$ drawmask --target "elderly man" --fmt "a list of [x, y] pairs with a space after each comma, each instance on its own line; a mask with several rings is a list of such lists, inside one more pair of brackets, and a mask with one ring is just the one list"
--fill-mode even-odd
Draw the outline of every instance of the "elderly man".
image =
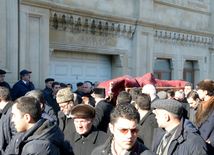
[[54, 81], [54, 79], [52, 78], [49, 78], [45, 79], [45, 84], [46, 86], [44, 90], [43, 88], [43, 95], [45, 96], [51, 93], [52, 91], [52, 85]]
[[62, 145], [64, 141], [63, 139], [63, 135], [58, 126], [56, 123], [53, 123], [48, 120], [44, 119], [41, 118], [41, 112], [40, 103], [33, 97], [27, 97], [23, 96], [25, 97], [21, 97], [15, 101], [13, 106], [12, 107], [12, 115], [13, 113], [12, 122], [15, 122], [14, 123], [18, 133], [14, 139], [10, 147], [12, 147], [12, 152], [8, 152], [5, 154], [20, 154], [24, 155], [31, 154], [44, 154], [49, 155], [53, 154], [56, 155], [60, 155], [60, 149], [58, 148], [62, 147]]
[[214, 114], [214, 82], [210, 79], [206, 79], [202, 81], [200, 81], [197, 85], [197, 90], [198, 88], [197, 94], [198, 92], [199, 97], [202, 101], [200, 105], [196, 114], [196, 119], [195, 123], [199, 128], [200, 133], [201, 131], [201, 135], [203, 138], [207, 143], [209, 147], [210, 154], [214, 154], [214, 120], [213, 122]]
[[27, 92], [35, 89], [34, 84], [30, 81], [31, 75], [32, 72], [30, 71], [24, 70], [23, 69], [20, 73], [21, 80], [14, 84], [12, 91], [12, 100], [14, 101], [18, 98], [25, 95]]
[[198, 133], [198, 131], [190, 121], [182, 117], [181, 116], [183, 107], [182, 107], [181, 103], [175, 100], [171, 99], [163, 99], [157, 101], [153, 103], [152, 107], [154, 108], [153, 112], [156, 116], [157, 121], [159, 128], [155, 129], [154, 132], [152, 150], [158, 154], [169, 155], [175, 154], [180, 155], [196, 155], [207, 154], [207, 147], [205, 142], [202, 138]]
[[86, 81], [87, 82], [84, 82], [83, 86], [83, 90], [84, 94], [83, 97], [83, 101], [85, 104], [89, 104], [93, 106], [94, 108], [95, 106], [95, 102], [96, 102], [94, 98], [94, 97], [91, 96], [93, 86], [92, 88], [92, 86], [90, 82]]
[[74, 97], [73, 93], [72, 93], [70, 88], [67, 87], [67, 88], [60, 89], [57, 93], [56, 96], [57, 103], [59, 104], [60, 110], [58, 113], [58, 121], [59, 127], [64, 134], [65, 137], [72, 132], [75, 131], [75, 130], [72, 117], [71, 116], [71, 111], [74, 105]]
[[148, 155], [153, 154], [152, 152], [147, 149], [144, 145], [138, 142], [137, 138], [137, 134], [139, 130], [139, 126], [140, 116], [138, 112], [134, 106], [132, 104], [128, 103], [121, 103], [115, 107], [112, 112], [110, 118], [110, 122], [109, 127], [112, 134], [103, 145], [99, 146], [93, 150], [92, 154], [90, 155], [101, 155], [99, 154], [107, 155], [111, 154], [116, 155], [122, 155], [120, 154], [128, 155], [132, 155], [136, 154], [141, 155]]
[[0, 109], [1, 113], [0, 126], [0, 155], [1, 153], [4, 154], [7, 148], [8, 149], [10, 148], [8, 147], [7, 147], [17, 132], [15, 128], [14, 123], [11, 123], [12, 116], [11, 112], [12, 108], [12, 104], [10, 94], [9, 89], [5, 87], [1, 87], [0, 85]]
[[154, 102], [159, 99], [159, 98], [156, 93], [156, 90], [155, 86], [151, 84], [146, 84], [148, 85], [143, 86], [142, 91], [142, 93], [144, 93], [149, 95], [151, 99], [151, 104], [153, 104], [153, 102]]
[[79, 104], [74, 107], [71, 112], [71, 115], [74, 120], [75, 129], [77, 129], [75, 131], [71, 131], [65, 138], [65, 140], [68, 140], [73, 148], [74, 154], [79, 155], [90, 155], [94, 148], [98, 146], [99, 145], [103, 144], [108, 137], [108, 135], [107, 134], [103, 132], [98, 130], [97, 128], [92, 125], [94, 120], [95, 115], [95, 111], [93, 107], [90, 105], [83, 104]]
[[4, 80], [6, 72], [7, 71], [5, 71], [1, 69], [0, 70], [0, 86], [2, 86], [8, 88], [11, 93], [11, 89], [9, 84]]

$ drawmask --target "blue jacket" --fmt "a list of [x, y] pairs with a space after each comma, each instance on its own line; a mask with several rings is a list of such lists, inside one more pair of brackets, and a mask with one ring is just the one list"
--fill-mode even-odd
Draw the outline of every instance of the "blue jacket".
[[64, 137], [57, 124], [44, 119], [40, 119], [36, 124], [27, 131], [22, 133], [18, 133], [16, 137], [14, 139], [11, 145], [10, 145], [12, 152], [8, 152], [5, 154], [16, 154], [23, 155], [32, 154], [51, 155], [60, 155], [60, 151], [59, 147], [62, 147], [64, 141]]
[[14, 101], [18, 98], [25, 95], [27, 92], [35, 89], [34, 84], [31, 82], [29, 82], [29, 87], [21, 80], [19, 81], [18, 82], [14, 84], [12, 91], [12, 100]]
[[[189, 120], [182, 118], [179, 126], [174, 138], [171, 143], [168, 150], [168, 155], [206, 155], [208, 150], [205, 142], [202, 138], [198, 133], [198, 131], [196, 128]], [[165, 132], [162, 128], [158, 128], [154, 129], [154, 134], [152, 147], [152, 151], [156, 152], [159, 145], [161, 141], [163, 136], [164, 136]]]

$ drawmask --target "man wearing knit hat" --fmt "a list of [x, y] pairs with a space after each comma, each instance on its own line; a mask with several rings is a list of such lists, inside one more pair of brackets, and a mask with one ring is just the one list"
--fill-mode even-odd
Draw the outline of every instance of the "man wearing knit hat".
[[207, 154], [207, 147], [205, 142], [202, 138], [198, 133], [198, 130], [194, 127], [190, 121], [182, 117], [181, 118], [183, 108], [181, 103], [175, 100], [171, 99], [163, 99], [156, 101], [152, 104], [153, 110], [153, 112], [156, 116], [157, 121], [159, 128], [154, 129], [154, 134], [152, 147], [152, 151], [157, 152], [155, 153], [163, 155], [182, 154], [188, 155], [193, 154], [195, 155], [200, 154]]
[[197, 94], [198, 92], [199, 97], [202, 101], [199, 107], [195, 117], [196, 121], [195, 123], [198, 127], [202, 137], [207, 143], [210, 154], [214, 154], [214, 120], [213, 122], [214, 114], [214, 82], [210, 79], [205, 79], [197, 84], [197, 90], [198, 88]]
[[65, 137], [73, 131], [75, 131], [75, 130], [72, 117], [71, 116], [71, 111], [74, 105], [73, 106], [74, 101], [74, 97], [73, 93], [72, 93], [70, 88], [67, 87], [59, 90], [56, 95], [56, 100], [59, 105], [60, 109], [60, 111], [58, 113], [58, 121], [59, 127], [64, 134], [64, 138]]
[[92, 125], [95, 117], [95, 109], [90, 105], [83, 104], [79, 104], [74, 107], [71, 112], [71, 117], [73, 118], [76, 131], [71, 131], [66, 137], [65, 135], [65, 140], [68, 140], [73, 148], [74, 154], [79, 155], [90, 155], [94, 148], [98, 146], [99, 145], [103, 144], [108, 137], [108, 135], [107, 134], [103, 132], [98, 130], [97, 128]]

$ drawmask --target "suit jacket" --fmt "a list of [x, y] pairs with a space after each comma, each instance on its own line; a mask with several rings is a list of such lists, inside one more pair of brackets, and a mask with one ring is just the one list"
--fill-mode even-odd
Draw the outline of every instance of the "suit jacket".
[[12, 100], [14, 101], [18, 98], [24, 96], [27, 92], [35, 89], [34, 84], [31, 82], [29, 82], [29, 87], [21, 80], [19, 81], [18, 82], [14, 84], [12, 91]]
[[55, 98], [54, 100], [52, 93], [49, 93], [49, 94], [45, 96], [45, 100], [49, 103], [47, 104], [50, 105], [53, 109], [56, 114], [57, 114], [60, 109], [58, 104], [56, 100]]
[[102, 100], [98, 102], [95, 108], [95, 121], [94, 119], [93, 125], [98, 128], [98, 129], [102, 131], [107, 132], [108, 128], [108, 124], [110, 121], [110, 115], [111, 111], [113, 108], [113, 106], [105, 100]]

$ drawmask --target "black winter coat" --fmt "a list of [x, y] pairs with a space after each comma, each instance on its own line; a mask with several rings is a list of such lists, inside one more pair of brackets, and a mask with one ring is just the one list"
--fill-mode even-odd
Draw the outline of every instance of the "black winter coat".
[[48, 105], [50, 105], [53, 109], [56, 114], [57, 114], [60, 109], [58, 104], [56, 100], [55, 98], [54, 100], [52, 93], [49, 93], [49, 94], [45, 96], [45, 100], [47, 101]]
[[25, 155], [30, 154], [49, 155], [60, 155], [60, 152], [59, 147], [61, 147], [63, 143], [64, 139], [63, 134], [56, 123], [55, 124], [49, 121], [50, 120], [40, 119], [36, 124], [27, 131], [23, 133], [18, 133], [11, 146], [13, 148], [13, 152], [7, 153], [10, 154], [16, 154]]
[[69, 134], [65, 137], [65, 140], [68, 140], [70, 143], [73, 149], [75, 155], [90, 155], [94, 148], [105, 143], [106, 140], [109, 136], [104, 132], [100, 131], [96, 128], [93, 126], [92, 125], [91, 131], [84, 137], [78, 134], [76, 131]]
[[0, 121], [0, 149], [3, 155], [5, 151], [5, 150], [10, 148], [7, 148], [7, 147], [11, 141], [14, 136], [15, 136], [17, 132], [15, 128], [14, 123], [11, 122], [12, 116], [12, 112], [11, 114], [12, 108], [12, 102], [8, 102], [7, 104], [2, 111], [2, 115]]
[[[168, 155], [206, 155], [207, 153], [207, 147], [205, 142], [202, 138], [198, 133], [198, 131], [195, 127], [189, 120], [182, 118], [179, 126], [174, 138], [171, 143], [168, 150]], [[165, 132], [162, 128], [157, 128], [154, 130], [154, 134], [152, 147], [152, 151], [156, 152], [159, 145], [161, 141], [163, 136], [164, 136]]]
[[154, 132], [154, 128], [157, 128], [158, 127], [157, 120], [155, 118], [155, 114], [152, 113], [152, 111], [148, 111], [146, 115], [141, 119], [139, 124], [140, 124], [139, 128], [138, 137], [139, 142], [140, 142], [150, 149], [151, 149], [152, 145], [153, 134]]
[[[112, 155], [111, 149], [111, 145], [113, 137], [113, 135], [111, 135], [103, 145], [97, 147], [92, 151], [91, 155]], [[149, 148], [147, 148], [142, 144], [140, 142], [136, 141], [136, 142], [132, 148], [132, 149], [128, 151], [125, 155], [156, 155], [151, 151], [147, 149]]]
[[95, 108], [95, 115], [96, 113], [95, 118], [93, 124], [96, 127], [100, 130], [106, 132], [107, 134], [108, 126], [108, 125], [110, 121], [110, 114], [113, 108], [113, 106], [105, 100], [102, 100], [98, 102]]

